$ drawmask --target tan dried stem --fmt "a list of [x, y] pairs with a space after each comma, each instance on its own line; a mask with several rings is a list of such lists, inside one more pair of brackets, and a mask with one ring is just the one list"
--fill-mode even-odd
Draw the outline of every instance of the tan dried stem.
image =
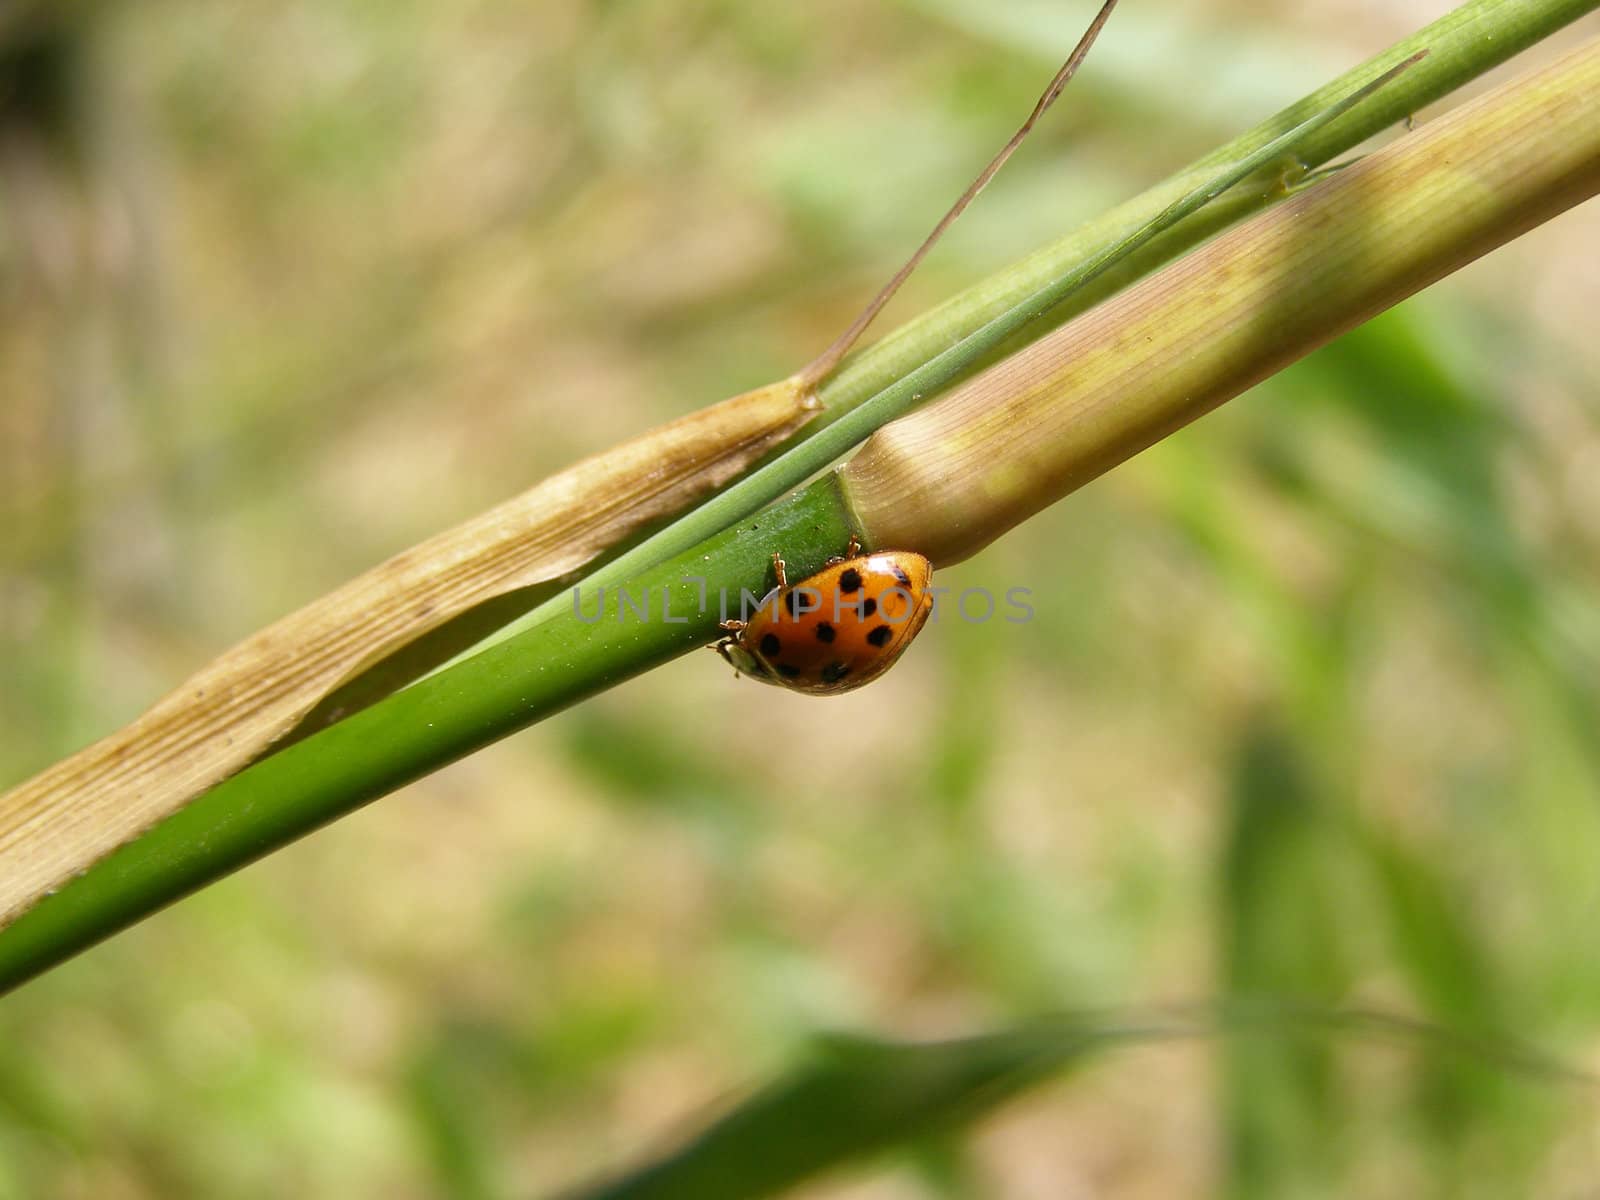
[[844, 492], [870, 545], [913, 547], [941, 565], [965, 559], [1022, 520], [1332, 338], [1600, 190], [1600, 43], [1600, 38], [1552, 63], [1464, 105], [1235, 228], [976, 377], [935, 403], [881, 428], [840, 471]]
[[804, 392], [810, 393], [831, 374], [898, 290], [951, 226], [995, 176], [1031, 132], [1037, 122], [1052, 105], [1075, 74], [1109, 18], [1117, 0], [1106, 0], [1065, 62], [1047, 86], [1029, 116], [938, 222], [920, 245], [847, 328], [816, 358], [792, 378]]

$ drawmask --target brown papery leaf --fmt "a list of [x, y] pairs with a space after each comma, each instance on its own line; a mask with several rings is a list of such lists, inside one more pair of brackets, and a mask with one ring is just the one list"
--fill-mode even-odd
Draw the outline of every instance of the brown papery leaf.
[[817, 413], [816, 401], [794, 381], [784, 381], [697, 411], [562, 471], [507, 502], [405, 551], [245, 640], [198, 672], [134, 722], [0, 796], [0, 925], [6, 924], [42, 897], [257, 758], [382, 697], [533, 604], [540, 586], [552, 587], [599, 555], [734, 478]]

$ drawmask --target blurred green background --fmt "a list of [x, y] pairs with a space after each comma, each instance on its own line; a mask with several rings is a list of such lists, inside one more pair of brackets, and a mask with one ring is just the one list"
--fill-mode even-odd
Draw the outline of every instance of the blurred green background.
[[[1531, 1040], [1577, 1066], [1600, 1070], [1600, 480], [1600, 210], [1591, 203], [1452, 278], [1062, 503], [940, 582], [1035, 593], [1031, 625], [938, 623], [881, 684], [826, 702], [756, 688], [696, 654], [478, 755], [187, 901], [0, 1002], [0, 1197], [540, 1196], [668, 1147], [834, 1029], [931, 1038], [1001, 1028], [1036, 1014], [1243, 995], [1368, 1004]], [[644, 427], [793, 370], [836, 334], [1016, 123], [1092, 12], [1089, 0], [546, 0], [542, 3], [341, 0], [0, 7], [0, 786], [120, 725], [228, 644], [398, 550]], [[1600, 1169], [1595, 1093], [1400, 1044], [1269, 1036], [1114, 1050], [963, 1135], [942, 1135], [801, 1192], [808, 1198], [1292, 1196], [1588, 1197]], [[912, 314], [1123, 197], [1448, 9], [1445, 0], [1125, 1], [1080, 81], [890, 310]], [[1513, 69], [1600, 31], [1593, 17]]]

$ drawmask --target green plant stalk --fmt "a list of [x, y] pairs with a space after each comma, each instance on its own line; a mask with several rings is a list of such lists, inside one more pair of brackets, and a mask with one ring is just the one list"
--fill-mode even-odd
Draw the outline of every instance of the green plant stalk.
[[[1284, 198], [1295, 180], [1596, 8], [1600, 0], [1471, 0], [1104, 216], [960, 294], [853, 356], [817, 390], [825, 409], [790, 450], [655, 536], [601, 563], [590, 583], [621, 581], [717, 529], [733, 523], [825, 467], [877, 428], [941, 390], [969, 376], [1031, 337], [1039, 337], [1229, 224]], [[459, 656], [458, 661], [551, 617], [559, 608], [554, 600], [511, 621]], [[1429, 54], [1359, 105], [1347, 101], [1424, 49]], [[1232, 180], [1219, 203], [1185, 204], [1224, 178]], [[1120, 248], [1106, 262], [1107, 247]]]
[[667, 589], [685, 622], [606, 620], [589, 626], [572, 618], [552, 620], [269, 758], [227, 781], [155, 830], [113, 854], [0, 933], [0, 989], [7, 989], [227, 872], [366, 802], [499, 737], [701, 643], [713, 634], [717, 611], [694, 612], [697, 585], [683, 583], [685, 576], [704, 575], [713, 594], [722, 586], [734, 593], [767, 577], [769, 552], [780, 545], [799, 573], [812, 570], [840, 547], [857, 522], [839, 499], [835, 477], [829, 476], [738, 527], [728, 529], [631, 579], [632, 588]]
[[[1304, 138], [1342, 117], [1424, 60], [1420, 51], [1313, 116], [1183, 193], [1133, 231], [1101, 247], [910, 372], [662, 530], [597, 568], [583, 581], [588, 588], [619, 585], [670, 556], [748, 516], [839, 458], [882, 426], [903, 415], [993, 353], [1042, 316], [1252, 174], [1284, 159]], [[456, 662], [561, 614], [563, 601], [558, 596], [505, 626]], [[863, 541], [871, 547], [871, 530], [862, 530]]]
[[709, 640], [722, 617], [719, 590], [727, 590], [729, 615], [737, 615], [741, 589], [771, 583], [771, 548], [778, 545], [800, 573], [812, 572], [844, 547], [851, 518], [830, 485], [799, 493], [632, 581], [627, 590], [635, 601], [647, 596], [649, 620], [639, 619], [607, 588], [602, 618], [586, 624], [576, 614], [597, 615], [596, 591], [562, 597], [568, 613], [399, 692], [226, 780], [29, 911], [0, 933], [0, 993], [182, 896], [432, 770]]

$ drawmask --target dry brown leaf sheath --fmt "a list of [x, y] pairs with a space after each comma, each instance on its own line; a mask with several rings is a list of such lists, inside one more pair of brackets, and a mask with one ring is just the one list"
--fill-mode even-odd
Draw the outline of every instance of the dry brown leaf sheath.
[[814, 393], [941, 235], [992, 178], [1071, 79], [1117, 3], [1106, 1], [1023, 125], [960, 197], [910, 259], [825, 352], [795, 376], [698, 412], [577, 465], [494, 510], [402, 554], [240, 644], [193, 677], [135, 722], [0, 797], [0, 927], [54, 889], [265, 753], [374, 701], [468, 643], [475, 617], [489, 629], [518, 614], [485, 610], [497, 598], [560, 579], [658, 519], [680, 512], [694, 500], [731, 480], [811, 418], [819, 408]]
[[786, 381], [703, 409], [577, 464], [490, 511], [402, 553], [244, 641], [200, 671], [134, 722], [0, 796], [0, 925], [283, 740], [329, 696], [371, 667], [454, 619], [506, 594], [562, 578], [656, 520], [679, 511], [740, 473], [813, 417], [818, 407], [798, 386]]

